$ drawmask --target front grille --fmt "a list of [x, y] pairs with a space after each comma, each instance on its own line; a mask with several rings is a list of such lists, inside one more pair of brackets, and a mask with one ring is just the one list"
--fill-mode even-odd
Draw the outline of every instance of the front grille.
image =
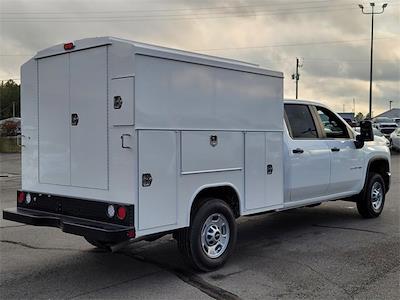
[[382, 131], [381, 132], [384, 134], [390, 134], [396, 129], [394, 128], [384, 128], [380, 130]]

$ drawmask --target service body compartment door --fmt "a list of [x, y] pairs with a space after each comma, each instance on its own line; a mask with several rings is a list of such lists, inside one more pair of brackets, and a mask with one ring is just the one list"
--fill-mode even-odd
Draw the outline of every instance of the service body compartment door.
[[[70, 84], [71, 118], [71, 185], [82, 187], [104, 189], [108, 189], [107, 130], [107, 51], [106, 47], [100, 47], [87, 50], [74, 52], [70, 54]], [[74, 116], [79, 118], [76, 125], [73, 120]]]
[[272, 206], [283, 205], [284, 200], [284, 196], [283, 194], [284, 190], [283, 181], [284, 176], [283, 173], [283, 132], [267, 132], [266, 135], [266, 202], [268, 206]]
[[177, 219], [177, 152], [178, 134], [174, 131], [150, 131], [146, 130], [138, 132], [139, 140], [139, 182], [138, 229], [143, 230], [177, 224]]
[[[38, 60], [38, 84], [39, 112], [38, 116], [39, 124], [39, 179], [40, 183], [66, 185], [70, 185], [70, 128], [69, 97], [69, 55], [59, 55]], [[26, 98], [23, 102], [27, 102]]]
[[247, 132], [245, 135], [245, 210], [250, 213], [262, 211], [268, 208], [273, 209], [283, 206], [283, 153], [282, 132]]
[[134, 77], [124, 77], [120, 78], [113, 78], [111, 81], [111, 88], [110, 115], [110, 124], [118, 126], [119, 125], [134, 125]]
[[266, 149], [265, 132], [247, 132], [245, 135], [245, 210], [250, 210], [262, 208], [266, 206], [265, 195], [265, 184], [266, 162], [265, 160], [266, 156]]

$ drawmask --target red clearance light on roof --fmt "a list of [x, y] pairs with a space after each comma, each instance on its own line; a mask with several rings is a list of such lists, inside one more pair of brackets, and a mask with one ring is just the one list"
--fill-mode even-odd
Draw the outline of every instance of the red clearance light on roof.
[[75, 48], [75, 45], [71, 42], [69, 43], [64, 44], [64, 50], [71, 50]]

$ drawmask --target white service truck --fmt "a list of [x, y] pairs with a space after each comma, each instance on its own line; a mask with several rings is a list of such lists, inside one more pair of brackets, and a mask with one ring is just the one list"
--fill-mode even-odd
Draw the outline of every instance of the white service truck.
[[234, 249], [237, 232], [236, 219], [241, 216], [319, 204], [325, 201], [341, 199], [357, 202], [358, 210], [363, 217], [377, 217], [381, 213], [390, 183], [390, 155], [387, 147], [373, 142], [371, 123], [363, 123], [359, 136], [336, 114], [321, 104], [299, 100], [283, 102], [283, 73], [266, 70], [252, 64], [113, 38], [106, 37], [79, 40], [45, 49], [23, 65], [21, 70], [22, 84], [21, 96], [22, 116], [22, 188], [17, 194], [17, 208], [3, 210], [4, 219], [35, 225], [59, 227], [62, 231], [82, 236], [95, 246], [107, 247], [142, 239], [151, 240], [168, 233], [173, 234], [183, 255], [195, 268], [206, 271], [217, 268], [224, 264]]

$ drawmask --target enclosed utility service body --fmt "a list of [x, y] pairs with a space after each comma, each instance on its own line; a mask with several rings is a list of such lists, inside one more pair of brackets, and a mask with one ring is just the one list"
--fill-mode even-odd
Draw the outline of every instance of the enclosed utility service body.
[[[290, 180], [291, 164], [296, 165], [296, 158], [287, 157], [290, 133], [284, 124], [283, 73], [266, 70], [251, 64], [160, 47], [114, 38], [105, 37], [81, 40], [43, 50], [21, 67], [22, 150], [22, 189], [18, 194], [18, 208], [3, 211], [4, 218], [29, 224], [60, 227], [63, 231], [81, 235], [94, 245], [113, 245], [120, 242], [171, 232], [178, 240], [179, 247], [193, 265], [205, 271], [223, 265], [232, 250], [236, 237], [236, 225], [233, 220], [239, 216], [306, 205], [307, 197], [298, 202], [290, 201], [291, 192], [286, 181]], [[361, 163], [359, 188], [353, 194], [362, 191], [366, 175], [365, 158]], [[328, 199], [311, 197], [313, 203]], [[381, 155], [387, 161], [387, 154], [383, 148]]]

